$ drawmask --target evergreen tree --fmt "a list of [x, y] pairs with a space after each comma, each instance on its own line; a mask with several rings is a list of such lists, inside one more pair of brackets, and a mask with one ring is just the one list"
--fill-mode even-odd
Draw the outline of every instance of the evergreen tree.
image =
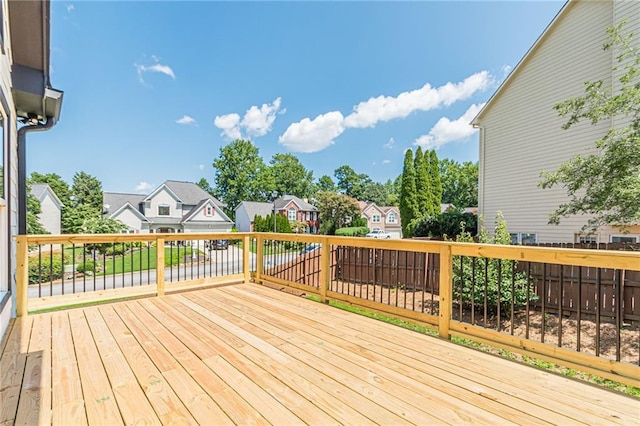
[[419, 215], [413, 218], [416, 220], [428, 215], [432, 215], [431, 185], [429, 180], [428, 159], [428, 155], [423, 155], [422, 149], [419, 145], [416, 151], [414, 161], [416, 196], [417, 210], [418, 208]]
[[435, 150], [432, 150], [425, 154], [425, 164], [427, 165], [430, 184], [430, 200], [432, 208], [430, 212], [432, 216], [437, 215], [441, 213], [440, 205], [442, 201], [443, 189], [440, 173], [440, 167], [438, 158]]
[[411, 236], [411, 224], [413, 220], [419, 216], [416, 194], [416, 175], [414, 167], [413, 154], [410, 148], [406, 150], [402, 175], [402, 180], [400, 196], [400, 211], [403, 231], [403, 235], [406, 239]]

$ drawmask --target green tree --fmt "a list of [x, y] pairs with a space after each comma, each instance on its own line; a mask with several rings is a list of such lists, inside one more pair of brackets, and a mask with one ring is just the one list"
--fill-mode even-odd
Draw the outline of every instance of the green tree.
[[[254, 218], [254, 232], [274, 232], [274, 221], [273, 212], [265, 217], [259, 216], [259, 215]], [[277, 213], [276, 218], [276, 232], [281, 233], [292, 233], [293, 231], [291, 225], [286, 216]]]
[[398, 206], [399, 204], [400, 189], [401, 183], [401, 176], [398, 176], [395, 181], [388, 179], [384, 184], [385, 189], [387, 196], [387, 200], [385, 205], [390, 206]]
[[279, 153], [274, 155], [270, 162], [270, 170], [274, 180], [274, 190], [278, 196], [287, 194], [296, 196], [300, 198], [311, 198], [313, 191], [313, 172], [306, 169], [296, 156], [292, 154], [283, 154]]
[[450, 159], [442, 159], [440, 162], [440, 173], [442, 184], [443, 193], [442, 198], [442, 203], [450, 203], [461, 209], [468, 207], [478, 207], [478, 163], [468, 162], [460, 163]]
[[317, 188], [319, 192], [327, 191], [334, 192], [336, 191], [336, 187], [334, 182], [332, 178], [331, 177], [327, 175], [323, 175], [318, 179]]
[[267, 201], [270, 197], [270, 185], [265, 183], [269, 180], [270, 174], [259, 154], [259, 150], [251, 141], [238, 139], [221, 148], [220, 155], [212, 162], [215, 170], [215, 196], [226, 205], [225, 212], [233, 219], [235, 215], [235, 207], [242, 201]]
[[99, 212], [101, 212], [103, 208], [103, 194], [101, 182], [95, 177], [82, 171], [74, 174], [71, 190], [72, 197], [74, 197], [72, 201], [77, 205], [89, 206]]
[[577, 155], [565, 162], [555, 172], [542, 172], [541, 188], [549, 188], [559, 185], [567, 190], [568, 200], [550, 214], [549, 223], [558, 225], [563, 217], [584, 214], [593, 215], [584, 226], [583, 231], [595, 231], [600, 225], [615, 225], [624, 227], [640, 223], [640, 107], [640, 55], [638, 49], [632, 42], [632, 34], [622, 34], [624, 22], [608, 29], [609, 40], [604, 46], [605, 51], [612, 49], [618, 64], [613, 70], [619, 84], [614, 84], [615, 89], [606, 86], [602, 80], [585, 82], [585, 95], [565, 100], [554, 106], [561, 117], [569, 117], [562, 129], [567, 129], [584, 120], [593, 123], [608, 122], [624, 123], [625, 127], [611, 127], [603, 137], [595, 142], [595, 153]]
[[411, 219], [418, 220], [425, 216], [429, 216], [432, 215], [432, 194], [428, 163], [428, 154], [424, 157], [422, 149], [419, 145], [415, 153], [414, 160], [415, 182], [416, 192], [415, 196], [418, 214]]
[[415, 219], [419, 217], [419, 213], [416, 194], [416, 175], [414, 167], [413, 154], [411, 149], [407, 149], [405, 153], [404, 165], [403, 168], [401, 189], [399, 203], [403, 234], [404, 238], [408, 238], [412, 236], [411, 228], [411, 224]]
[[384, 206], [388, 205], [388, 201], [389, 195], [386, 187], [382, 183], [370, 181], [363, 188], [362, 194], [359, 199], [363, 201], [372, 202], [379, 206]]
[[214, 196], [214, 190], [210, 185], [206, 178], [202, 178], [195, 184], [198, 186], [206, 192], [211, 195]]
[[83, 224], [89, 219], [99, 219], [101, 216], [101, 211], [97, 210], [92, 206], [80, 204], [80, 205], [65, 208], [61, 220], [61, 224], [62, 232], [65, 233], [78, 234], [83, 232]]
[[27, 186], [27, 210], [26, 214], [27, 226], [27, 234], [49, 234], [44, 227], [39, 221], [38, 215], [42, 213], [40, 201], [31, 193], [30, 183], [28, 181]]
[[428, 171], [429, 179], [430, 197], [429, 195], [430, 207], [431, 207], [429, 212], [432, 216], [440, 214], [441, 210], [440, 206], [442, 202], [442, 197], [443, 191], [440, 174], [439, 160], [434, 149], [424, 154], [424, 161]]
[[327, 191], [317, 194], [320, 225], [320, 233], [325, 234], [333, 235], [336, 229], [344, 227], [353, 217], [360, 214], [360, 210], [356, 200], [344, 194], [339, 194]]

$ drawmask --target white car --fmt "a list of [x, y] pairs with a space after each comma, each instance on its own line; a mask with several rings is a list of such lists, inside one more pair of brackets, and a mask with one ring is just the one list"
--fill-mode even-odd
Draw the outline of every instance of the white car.
[[391, 237], [390, 235], [383, 230], [379, 229], [375, 229], [370, 232], [371, 233], [366, 234], [366, 238], [385, 239], [390, 239]]

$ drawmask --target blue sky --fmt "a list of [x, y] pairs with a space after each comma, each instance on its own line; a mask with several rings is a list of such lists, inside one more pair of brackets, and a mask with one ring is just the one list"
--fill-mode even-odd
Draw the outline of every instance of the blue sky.
[[50, 132], [31, 134], [27, 151], [28, 172], [57, 173], [70, 184], [75, 173], [82, 170], [101, 179], [104, 191], [145, 192], [168, 179], [196, 182], [203, 177], [213, 184], [215, 171], [211, 165], [223, 146], [239, 136], [253, 140], [267, 163], [274, 153], [293, 152], [317, 179], [344, 164], [381, 182], [396, 177], [401, 171], [405, 148], [436, 148], [439, 157], [463, 161], [478, 161], [477, 135], [468, 124], [482, 104], [489, 99], [510, 68], [514, 67], [563, 5], [564, 1], [296, 2], [134, 2], [54, 1], [51, 5], [51, 85], [65, 92], [60, 122]]

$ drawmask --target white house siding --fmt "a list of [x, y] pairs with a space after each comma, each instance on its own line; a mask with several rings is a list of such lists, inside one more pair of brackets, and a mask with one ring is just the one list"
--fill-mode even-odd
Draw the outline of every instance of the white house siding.
[[170, 208], [170, 216], [162, 216], [164, 217], [177, 218], [181, 218], [184, 214], [181, 207], [177, 201], [167, 190], [163, 188], [155, 194], [149, 203], [148, 207], [145, 208], [145, 216], [150, 217], [158, 217], [158, 207], [162, 205], [168, 205]]
[[[515, 75], [507, 81], [480, 119], [479, 124], [482, 128], [480, 136], [480, 214], [484, 216], [486, 228], [491, 229], [497, 210], [503, 211], [510, 232], [537, 233], [538, 242], [572, 242], [580, 228], [589, 220], [587, 216], [564, 218], [559, 226], [547, 224], [549, 213], [566, 200], [566, 191], [561, 188], [543, 189], [537, 187], [542, 170], [554, 170], [573, 155], [586, 152], [593, 147], [593, 143], [605, 134], [610, 124], [606, 122], [595, 126], [585, 122], [566, 130], [560, 129], [566, 119], [559, 117], [553, 107], [555, 103], [584, 93], [584, 80], [602, 80], [610, 87], [612, 79], [612, 53], [601, 48], [606, 39], [606, 28], [613, 24], [613, 6], [611, 2], [594, 2], [580, 1], [568, 5], [568, 9], [550, 29], [538, 46], [518, 68]], [[626, 6], [637, 10], [640, 3], [629, 2]]]
[[[0, 310], [0, 336], [4, 335], [13, 310], [15, 294], [15, 276], [16, 252], [15, 239], [9, 237], [18, 234], [18, 215], [17, 211], [18, 199], [17, 194], [18, 190], [17, 177], [17, 133], [15, 111], [11, 89], [10, 35], [7, 16], [8, 10], [7, 0], [2, 0], [1, 3], [4, 10], [4, 18], [1, 23], [4, 27], [4, 51], [0, 51], [0, 96], [8, 109], [3, 108], [4, 118], [4, 139], [3, 144], [5, 175], [5, 198], [0, 198], [0, 254], [0, 302], [9, 290], [13, 289], [12, 296]], [[7, 191], [10, 193], [10, 201], [6, 197]], [[9, 164], [9, 169], [5, 168]]]
[[127, 226], [129, 230], [137, 231], [145, 233], [148, 232], [148, 224], [142, 221], [138, 215], [130, 209], [125, 209], [112, 218], [120, 221]]
[[51, 196], [48, 192], [45, 192], [44, 198], [40, 201], [41, 209], [41, 213], [38, 217], [41, 224], [50, 234], [61, 234], [61, 211], [58, 204]]
[[235, 213], [235, 225], [237, 230], [241, 232], [251, 232], [251, 224], [252, 220], [249, 217], [247, 211], [243, 208], [238, 208]]

